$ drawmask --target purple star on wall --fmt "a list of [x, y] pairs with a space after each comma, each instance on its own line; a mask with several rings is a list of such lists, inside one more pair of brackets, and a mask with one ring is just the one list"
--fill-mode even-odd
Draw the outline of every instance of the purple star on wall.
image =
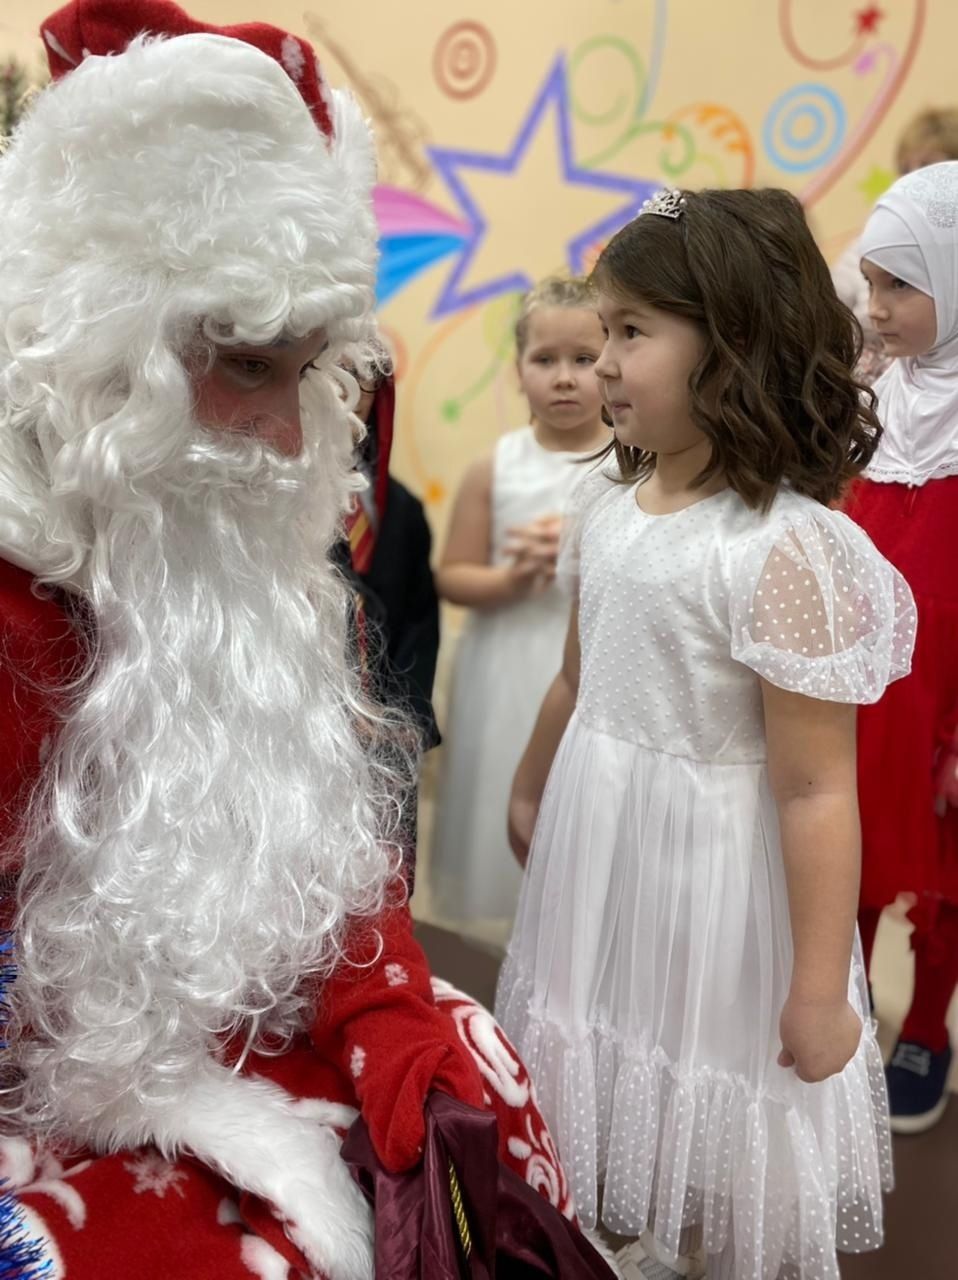
[[621, 193], [625, 199], [617, 210], [579, 232], [566, 245], [567, 260], [572, 272], [582, 272], [586, 248], [610, 236], [636, 214], [643, 201], [661, 186], [661, 182], [584, 169], [576, 164], [572, 152], [568, 82], [564, 57], [560, 55], [552, 66], [516, 136], [511, 149], [504, 155], [436, 147], [427, 148], [430, 160], [458, 202], [469, 229], [459, 259], [446, 282], [432, 313], [434, 319], [507, 292], [529, 289], [534, 282], [524, 270], [517, 269], [462, 291], [460, 287], [489, 227], [459, 171], [470, 169], [502, 174], [516, 174], [531, 143], [552, 110], [563, 178], [567, 185]]

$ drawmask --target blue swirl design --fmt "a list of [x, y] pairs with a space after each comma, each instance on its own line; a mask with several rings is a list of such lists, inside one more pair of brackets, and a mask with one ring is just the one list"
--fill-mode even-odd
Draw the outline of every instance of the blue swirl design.
[[806, 173], [827, 164], [841, 148], [847, 129], [847, 112], [841, 99], [835, 91], [824, 84], [809, 82], [795, 86], [780, 96], [771, 106], [763, 124], [763, 142], [767, 155], [780, 168], [790, 173]]

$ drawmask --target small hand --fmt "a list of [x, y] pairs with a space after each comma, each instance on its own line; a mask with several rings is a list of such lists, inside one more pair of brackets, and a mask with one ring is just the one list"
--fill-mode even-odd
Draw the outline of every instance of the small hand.
[[562, 519], [556, 516], [545, 516], [508, 530], [505, 552], [518, 565], [535, 566], [540, 574], [551, 579], [555, 573]]
[[540, 559], [534, 555], [521, 551], [515, 554], [507, 549], [507, 554], [512, 555], [512, 562], [508, 570], [510, 579], [519, 594], [524, 595], [532, 592], [536, 589], [545, 587], [554, 578], [554, 570], [545, 567]]
[[802, 1000], [790, 994], [783, 1008], [780, 1020], [781, 1050], [777, 1063], [783, 1067], [794, 1067], [799, 1079], [807, 1083], [820, 1082], [842, 1071], [857, 1051], [862, 1031], [861, 1020], [846, 999], [825, 1002]]
[[537, 802], [515, 794], [510, 800], [508, 815], [508, 837], [511, 849], [520, 866], [524, 868], [527, 862], [538, 813], [539, 806]]

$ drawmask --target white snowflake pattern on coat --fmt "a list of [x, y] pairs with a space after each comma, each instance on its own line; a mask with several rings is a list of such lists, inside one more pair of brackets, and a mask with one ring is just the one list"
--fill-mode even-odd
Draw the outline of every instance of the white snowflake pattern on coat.
[[364, 1068], [366, 1059], [366, 1053], [363, 1047], [357, 1044], [353, 1047], [350, 1058], [350, 1071], [354, 1079], [359, 1078]]
[[72, 1227], [78, 1231], [85, 1225], [87, 1216], [86, 1204], [75, 1187], [70, 1185], [68, 1180], [87, 1169], [92, 1161], [84, 1160], [75, 1164], [67, 1171], [58, 1159], [49, 1150], [41, 1149], [38, 1153], [25, 1139], [11, 1138], [0, 1139], [0, 1178], [9, 1187], [19, 1191], [48, 1196], [60, 1206]]
[[156, 1151], [148, 1150], [141, 1154], [133, 1161], [125, 1162], [124, 1168], [134, 1176], [134, 1191], [137, 1195], [151, 1192], [162, 1199], [168, 1190], [173, 1190], [183, 1199], [185, 1194], [179, 1183], [187, 1179], [187, 1174], [171, 1164]]

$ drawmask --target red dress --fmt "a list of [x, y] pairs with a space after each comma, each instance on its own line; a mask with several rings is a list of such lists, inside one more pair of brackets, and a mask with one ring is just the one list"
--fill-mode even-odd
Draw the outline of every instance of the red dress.
[[918, 627], [911, 675], [892, 684], [877, 704], [859, 709], [859, 788], [863, 841], [862, 908], [880, 909], [904, 892], [919, 895], [918, 919], [940, 899], [958, 905], [958, 810], [950, 807], [943, 818], [935, 814], [933, 777], [936, 752], [953, 740], [958, 724], [958, 476], [930, 480], [920, 487], [860, 479], [853, 488], [844, 509], [867, 532], [880, 552], [906, 577], [917, 603]]

